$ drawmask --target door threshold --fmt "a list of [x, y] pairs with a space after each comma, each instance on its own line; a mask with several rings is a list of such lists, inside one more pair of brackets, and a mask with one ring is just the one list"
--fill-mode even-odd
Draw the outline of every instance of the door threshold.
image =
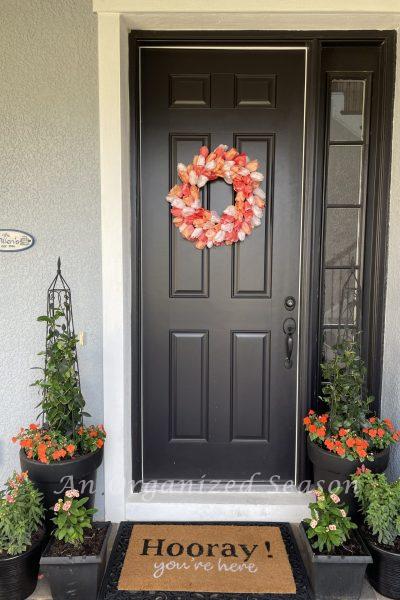
[[288, 491], [252, 491], [247, 493], [231, 492], [218, 492], [208, 493], [204, 491], [200, 492], [163, 492], [154, 490], [130, 494], [127, 498], [125, 510], [126, 514], [126, 519], [136, 521], [172, 521], [187, 522], [218, 521], [269, 521], [274, 522], [283, 521], [296, 523], [310, 516], [308, 505], [315, 497], [312, 492], [303, 493], [295, 489]]

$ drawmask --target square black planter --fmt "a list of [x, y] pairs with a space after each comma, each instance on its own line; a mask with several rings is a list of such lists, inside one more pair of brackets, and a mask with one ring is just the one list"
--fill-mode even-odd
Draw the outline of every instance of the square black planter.
[[70, 556], [60, 557], [46, 556], [46, 551], [53, 540], [50, 540], [45, 550], [40, 562], [41, 570], [45, 575], [49, 582], [52, 594], [54, 600], [65, 600], [65, 598], [80, 600], [96, 600], [106, 566], [107, 556], [107, 546], [108, 540], [111, 530], [111, 522], [94, 522], [93, 527], [107, 527], [107, 531], [99, 554], [91, 556]]
[[302, 538], [304, 549], [302, 555], [308, 574], [312, 590], [317, 600], [359, 600], [361, 593], [366, 571], [367, 565], [372, 562], [372, 558], [362, 539], [357, 532], [353, 532], [363, 549], [364, 554], [360, 556], [343, 556], [323, 555], [315, 554], [309, 539], [308, 539], [303, 525], [301, 522], [300, 527], [300, 534]]

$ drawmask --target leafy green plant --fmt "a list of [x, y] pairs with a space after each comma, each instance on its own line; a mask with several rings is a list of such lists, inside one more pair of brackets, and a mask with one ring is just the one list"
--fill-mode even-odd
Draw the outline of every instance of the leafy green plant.
[[366, 367], [360, 355], [357, 343], [351, 340], [346, 340], [335, 347], [335, 354], [331, 360], [321, 365], [323, 381], [322, 394], [321, 400], [329, 405], [329, 414], [328, 433], [335, 436], [342, 427], [357, 432], [367, 425], [367, 416], [370, 405], [373, 401], [373, 396], [367, 395], [364, 388], [366, 371]]
[[91, 517], [98, 511], [95, 509], [87, 509], [84, 505], [90, 499], [87, 497], [79, 498], [80, 494], [76, 489], [66, 491], [64, 499], [59, 499], [53, 508], [55, 516], [52, 520], [55, 524], [54, 535], [56, 539], [75, 545], [83, 542], [85, 529], [92, 528]]
[[400, 536], [400, 479], [393, 482], [389, 482], [384, 474], [374, 474], [369, 469], [361, 468], [351, 477], [354, 484], [354, 492], [361, 505], [361, 509], [365, 523], [373, 535], [377, 536], [378, 542], [389, 545], [393, 545], [397, 537]]
[[45, 367], [43, 369], [43, 377], [35, 381], [32, 385], [39, 387], [42, 394], [42, 399], [38, 406], [42, 408], [39, 416], [43, 414], [50, 428], [58, 431], [63, 434], [68, 434], [81, 424], [83, 416], [91, 416], [83, 411], [85, 404], [80, 387], [79, 377], [76, 366], [76, 351], [77, 337], [70, 334], [67, 329], [65, 323], [66, 316], [63, 309], [57, 308], [52, 316], [38, 316], [38, 321], [47, 322], [48, 330], [46, 342], [46, 350], [37, 354], [46, 357]]
[[310, 503], [311, 518], [303, 520], [306, 526], [306, 534], [309, 540], [314, 540], [312, 547], [318, 549], [321, 553], [325, 551], [329, 554], [337, 547], [341, 546], [349, 538], [351, 529], [357, 529], [357, 525], [347, 516], [347, 506], [340, 502], [340, 494], [343, 489], [339, 487], [334, 489], [332, 493], [324, 492], [321, 487], [316, 490], [316, 502]]
[[5, 489], [0, 493], [0, 552], [4, 552], [10, 555], [17, 555], [23, 553], [32, 544], [32, 535], [38, 531], [42, 523], [44, 515], [44, 509], [42, 505], [42, 495], [28, 478], [26, 472], [19, 474], [14, 472], [13, 476], [7, 481]]

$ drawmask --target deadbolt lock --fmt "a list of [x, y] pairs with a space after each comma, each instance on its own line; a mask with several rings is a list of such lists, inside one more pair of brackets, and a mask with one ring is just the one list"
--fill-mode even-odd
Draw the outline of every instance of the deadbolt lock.
[[287, 296], [284, 301], [284, 305], [287, 311], [293, 311], [296, 305], [296, 301], [294, 297], [292, 296]]

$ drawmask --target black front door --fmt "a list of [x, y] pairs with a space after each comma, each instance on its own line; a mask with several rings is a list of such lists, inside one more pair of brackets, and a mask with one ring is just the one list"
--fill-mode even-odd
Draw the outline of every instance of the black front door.
[[[141, 146], [141, 210], [143, 479], [214, 479], [242, 481], [259, 472], [257, 480], [266, 480], [278, 474], [283, 482], [294, 478], [296, 457], [298, 307], [302, 194], [305, 52], [301, 49], [218, 49], [144, 48], [141, 52], [140, 132]], [[181, 236], [172, 224], [166, 194], [177, 179], [176, 163], [190, 163], [202, 145], [213, 148], [221, 144], [233, 146], [259, 161], [268, 202], [261, 226], [241, 243], [199, 251]], [[233, 198], [232, 187], [220, 180], [207, 184], [201, 201], [220, 214]], [[286, 318], [296, 321], [291, 368], [286, 360], [290, 339], [283, 326]]]

